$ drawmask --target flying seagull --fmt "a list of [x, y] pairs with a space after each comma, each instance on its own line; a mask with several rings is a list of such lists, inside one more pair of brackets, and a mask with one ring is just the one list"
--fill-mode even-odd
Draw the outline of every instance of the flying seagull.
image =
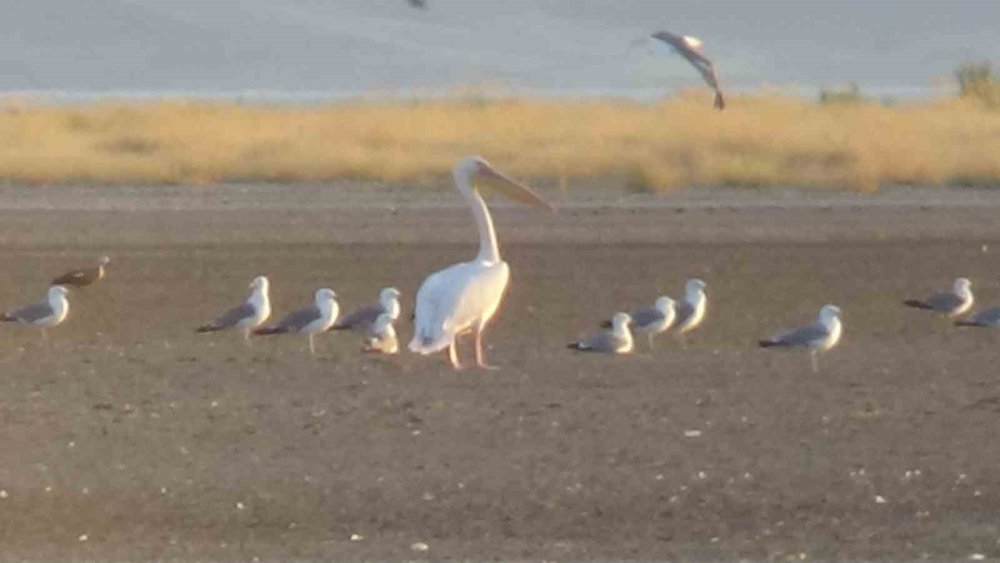
[[308, 334], [310, 355], [315, 355], [314, 335], [327, 330], [334, 324], [339, 312], [339, 307], [336, 301], [336, 293], [330, 288], [321, 288], [316, 291], [313, 304], [308, 305], [287, 315], [277, 323], [268, 327], [258, 328], [252, 332], [256, 335], [267, 335], [293, 333]]
[[574, 350], [594, 352], [609, 354], [626, 354], [633, 351], [633, 338], [629, 327], [633, 318], [627, 313], [619, 312], [612, 317], [612, 328], [586, 340], [571, 343], [567, 347]]
[[249, 285], [251, 292], [247, 299], [240, 305], [229, 310], [210, 323], [203, 325], [197, 329], [197, 333], [207, 333], [232, 328], [239, 328], [243, 330], [244, 340], [248, 344], [251, 331], [267, 320], [271, 312], [269, 293], [269, 279], [265, 276], [257, 276]]
[[959, 320], [954, 323], [958, 326], [965, 326], [991, 328], [1000, 328], [1000, 307], [991, 307], [976, 314], [967, 320]]
[[968, 311], [974, 305], [974, 298], [971, 288], [971, 281], [965, 278], [959, 278], [954, 281], [952, 290], [936, 292], [922, 300], [912, 299], [904, 301], [905, 306], [936, 312], [950, 318], [958, 316]]
[[761, 348], [780, 347], [806, 349], [810, 354], [812, 368], [814, 373], [818, 372], [817, 354], [828, 351], [838, 343], [842, 332], [842, 324], [839, 318], [841, 311], [836, 305], [825, 305], [820, 311], [817, 322], [782, 333], [770, 339], [758, 341]]
[[409, 6], [419, 9], [426, 9], [427, 5], [426, 0], [408, 0]]
[[704, 55], [701, 49], [702, 43], [698, 38], [678, 35], [668, 31], [658, 31], [650, 36], [665, 43], [686, 60], [700, 73], [704, 80], [715, 92], [714, 107], [722, 111], [725, 107], [724, 97], [720, 88], [718, 76], [713, 62]]
[[88, 286], [103, 279], [106, 275], [105, 268], [110, 261], [109, 256], [104, 256], [100, 258], [95, 266], [82, 268], [67, 272], [57, 277], [52, 281], [52, 285], [59, 285], [79, 287]]
[[378, 303], [364, 306], [343, 317], [338, 318], [330, 330], [344, 330], [351, 329], [362, 330], [366, 332], [370, 331], [380, 315], [388, 314], [391, 321], [395, 321], [400, 315], [400, 307], [398, 299], [400, 295], [399, 290], [393, 287], [382, 288], [379, 294]]
[[35, 326], [41, 328], [42, 338], [47, 342], [46, 328], [57, 326], [67, 318], [69, 311], [69, 304], [67, 297], [69, 290], [65, 287], [58, 284], [49, 288], [45, 302], [25, 306], [8, 311], [0, 317], [0, 321], [9, 322], [17, 322], [23, 325]]
[[[632, 319], [631, 327], [634, 333], [646, 333], [650, 350], [653, 349], [653, 337], [664, 332], [673, 326], [676, 318], [676, 309], [674, 300], [668, 296], [660, 296], [652, 306], [634, 311], [630, 315]], [[600, 326], [604, 328], [612, 328], [612, 323], [607, 321]]]
[[377, 318], [371, 327], [369, 331], [366, 339], [364, 351], [392, 355], [398, 353], [398, 339], [393, 324], [394, 319], [389, 313], [382, 313]]

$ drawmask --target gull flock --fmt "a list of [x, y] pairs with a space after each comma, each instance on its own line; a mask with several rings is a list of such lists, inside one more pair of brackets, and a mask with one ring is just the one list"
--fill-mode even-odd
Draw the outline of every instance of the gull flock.
[[[510, 266], [501, 258], [499, 244], [488, 207], [480, 193], [480, 188], [492, 188], [523, 204], [552, 209], [549, 205], [530, 188], [498, 171], [482, 157], [474, 156], [461, 159], [452, 170], [458, 192], [469, 208], [478, 229], [479, 250], [474, 258], [429, 274], [416, 293], [413, 320], [413, 336], [407, 350], [420, 355], [443, 353], [453, 369], [462, 369], [457, 350], [460, 338], [471, 337], [477, 368], [494, 369], [484, 358], [483, 333], [500, 306], [510, 281]], [[310, 354], [316, 355], [315, 336], [330, 331], [352, 331], [362, 334], [365, 352], [392, 355], [401, 349], [394, 324], [401, 317], [400, 291], [393, 286], [379, 290], [377, 303], [365, 305], [341, 317], [336, 292], [324, 286], [316, 290], [311, 302], [267, 325], [272, 312], [269, 279], [263, 275], [252, 279], [246, 299], [195, 330], [202, 334], [238, 328], [247, 347], [253, 337], [284, 334], [306, 335]], [[688, 335], [704, 323], [708, 308], [707, 283], [695, 277], [685, 283], [683, 296], [677, 300], [662, 294], [649, 307], [617, 312], [601, 325], [605, 330], [568, 345], [571, 350], [612, 355], [630, 354], [636, 350], [636, 336], [645, 335], [646, 347], [652, 351], [656, 337], [672, 332], [683, 346]], [[104, 279], [110, 259], [105, 256], [94, 266], [71, 271], [57, 277], [48, 290], [45, 301], [8, 310], [0, 316], [1, 321], [39, 328], [44, 341], [48, 342], [47, 329], [58, 326], [68, 318], [70, 287], [83, 288]], [[809, 353], [813, 373], [819, 371], [818, 355], [837, 347], [843, 332], [840, 307], [832, 304], [823, 305], [815, 322], [757, 341], [761, 348], [797, 349]], [[902, 302], [905, 306], [938, 314], [959, 326], [1000, 328], [1000, 307], [992, 307], [962, 319], [975, 305], [971, 281], [958, 277], [949, 290], [936, 292], [922, 299], [908, 299]]]

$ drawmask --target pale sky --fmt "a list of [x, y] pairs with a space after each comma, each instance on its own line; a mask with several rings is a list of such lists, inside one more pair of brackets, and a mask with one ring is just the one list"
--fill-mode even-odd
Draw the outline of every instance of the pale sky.
[[428, 0], [429, 11], [414, 10], [401, 0], [7, 0], [0, 21], [0, 90], [141, 91], [390, 91], [486, 83], [518, 88], [576, 91], [654, 89], [700, 85], [698, 77], [680, 58], [657, 55], [645, 48], [629, 48], [629, 43], [653, 30], [665, 29], [702, 38], [707, 53], [717, 60], [726, 86], [752, 89], [764, 84], [815, 86], [857, 81], [864, 88], [930, 88], [942, 82], [962, 60], [991, 60], [1000, 65], [1000, 0], [842, 0], [817, 2], [806, 0]]

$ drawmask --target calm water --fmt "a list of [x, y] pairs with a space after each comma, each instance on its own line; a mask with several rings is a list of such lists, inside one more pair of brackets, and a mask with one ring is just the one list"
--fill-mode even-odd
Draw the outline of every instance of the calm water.
[[958, 0], [947, 2], [844, 0], [837, 2], [757, 0], [678, 1], [662, 0], [429, 0], [429, 11], [414, 10], [403, 0], [118, 0], [6, 2], [0, 30], [0, 91], [43, 92], [68, 101], [113, 95], [136, 97], [166, 94], [304, 102], [334, 99], [370, 92], [407, 95], [440, 92], [455, 84], [482, 84], [549, 95], [606, 95], [651, 98], [675, 88], [699, 85], [699, 79], [681, 59], [663, 56], [644, 46], [630, 48], [629, 43], [651, 30], [664, 28], [699, 36], [719, 63], [727, 86], [742, 91], [769, 85], [803, 93], [856, 80], [867, 92], [894, 97], [933, 96], [948, 92], [950, 73], [961, 60], [1000, 60], [1000, 2], [992, 0]]

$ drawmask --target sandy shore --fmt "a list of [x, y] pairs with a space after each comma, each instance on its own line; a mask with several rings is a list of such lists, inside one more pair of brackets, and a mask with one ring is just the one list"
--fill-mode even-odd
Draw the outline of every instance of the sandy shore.
[[[513, 270], [513, 286], [487, 341], [500, 371], [451, 373], [438, 358], [362, 356], [357, 337], [339, 334], [319, 339], [320, 360], [308, 359], [303, 338], [257, 341], [248, 351], [236, 334], [196, 335], [191, 329], [242, 297], [250, 277], [270, 273], [277, 313], [303, 302], [321, 283], [337, 289], [344, 309], [372, 299], [377, 288], [391, 283], [403, 290], [406, 313], [419, 282], [433, 269], [472, 256], [474, 229], [450, 192], [377, 191], [311, 186], [119, 189], [82, 188], [0, 189], [0, 292], [3, 307], [40, 298], [51, 275], [107, 253], [113, 258], [107, 283], [73, 294], [71, 320], [53, 332], [50, 349], [30, 330], [6, 325], [0, 349], [0, 449], [0, 543], [5, 559], [323, 559], [500, 558], [753, 559], [822, 558], [963, 559], [975, 553], [997, 556], [1000, 448], [995, 439], [1000, 391], [996, 375], [998, 333], [952, 329], [945, 321], [901, 307], [899, 301], [946, 286], [959, 274], [973, 279], [980, 304], [1000, 304], [1000, 196], [977, 190], [897, 190], [874, 196], [703, 191], [667, 196], [548, 192], [561, 208], [554, 214], [504, 205], [495, 213], [502, 249]], [[674, 294], [693, 275], [707, 280], [711, 302], [707, 323], [684, 348], [664, 337], [655, 351], [616, 359], [573, 354], [563, 346], [622, 305], [640, 305], [662, 292]], [[813, 376], [807, 357], [757, 350], [754, 340], [808, 319], [828, 301], [845, 309], [844, 345], [822, 359], [823, 372]]]

